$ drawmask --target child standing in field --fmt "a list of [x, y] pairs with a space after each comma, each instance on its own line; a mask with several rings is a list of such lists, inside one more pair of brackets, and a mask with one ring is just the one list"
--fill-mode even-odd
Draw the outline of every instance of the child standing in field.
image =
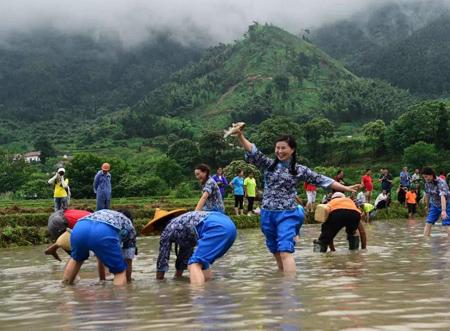
[[275, 143], [275, 159], [271, 159], [258, 150], [255, 145], [248, 141], [241, 130], [237, 134], [240, 143], [246, 151], [246, 160], [262, 170], [264, 177], [264, 189], [261, 207], [261, 228], [266, 238], [266, 244], [269, 250], [273, 254], [280, 271], [291, 274], [296, 272], [296, 266], [293, 254], [295, 247], [294, 237], [298, 234], [302, 221], [302, 217], [296, 203], [297, 186], [299, 182], [303, 181], [326, 188], [337, 190], [354, 192], [356, 188], [345, 186], [328, 177], [319, 174], [304, 166], [297, 163], [297, 145], [295, 139], [290, 136], [280, 137]]
[[408, 210], [409, 219], [413, 219], [415, 214], [416, 214], [417, 200], [417, 196], [416, 191], [414, 187], [410, 187], [406, 194], [406, 202]]
[[225, 211], [223, 199], [218, 186], [216, 182], [210, 176], [210, 168], [204, 164], [199, 164], [195, 169], [195, 175], [198, 180], [202, 186], [202, 195], [196, 206], [195, 211], [216, 211], [224, 213]]
[[254, 201], [256, 197], [256, 181], [252, 172], [250, 172], [247, 178], [245, 178], [244, 182], [245, 196], [247, 197], [248, 203], [248, 216], [251, 216], [253, 212], [254, 202]]

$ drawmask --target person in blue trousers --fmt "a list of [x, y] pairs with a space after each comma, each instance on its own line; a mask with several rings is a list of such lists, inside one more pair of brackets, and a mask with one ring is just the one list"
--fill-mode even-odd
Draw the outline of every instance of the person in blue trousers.
[[445, 180], [436, 176], [435, 171], [431, 168], [427, 167], [422, 170], [422, 175], [425, 181], [425, 199], [428, 212], [426, 219], [426, 222], [424, 230], [424, 236], [430, 236], [432, 227], [440, 217], [442, 220], [442, 226], [447, 227], [448, 234], [450, 235], [450, 193], [449, 188]]
[[236, 227], [232, 220], [226, 215], [220, 212], [202, 211], [196, 211], [184, 213], [174, 218], [170, 212], [160, 212], [146, 225], [142, 231], [144, 233], [148, 233], [156, 229], [162, 230], [160, 240], [159, 254], [157, 260], [157, 269], [156, 278], [162, 280], [169, 267], [169, 260], [172, 242], [176, 245], [175, 251], [177, 256], [175, 264], [176, 271], [175, 277], [180, 278], [187, 267], [189, 271], [191, 284], [199, 285], [203, 284], [212, 277], [210, 267], [217, 259], [221, 257], [230, 249], [234, 242], [237, 235]]
[[104, 163], [102, 166], [100, 171], [98, 171], [94, 179], [93, 188], [94, 192], [96, 195], [96, 210], [106, 209], [110, 209], [111, 196], [112, 192], [111, 181], [110, 167], [109, 163]]
[[295, 139], [290, 136], [283, 136], [275, 141], [275, 159], [271, 159], [258, 150], [255, 145], [248, 141], [241, 130], [236, 134], [246, 153], [246, 160], [261, 169], [264, 177], [264, 189], [261, 207], [261, 229], [265, 236], [268, 249], [274, 256], [279, 270], [287, 274], [292, 274], [296, 272], [296, 266], [294, 257], [295, 245], [294, 241], [304, 217], [296, 204], [297, 188], [299, 182], [306, 182], [318, 186], [339, 191], [355, 192], [358, 185], [350, 186], [345, 186], [328, 177], [321, 175], [302, 165], [297, 163], [297, 147]]

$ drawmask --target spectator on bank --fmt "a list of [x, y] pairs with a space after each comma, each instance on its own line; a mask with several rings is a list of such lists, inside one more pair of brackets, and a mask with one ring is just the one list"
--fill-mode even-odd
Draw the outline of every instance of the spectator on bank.
[[304, 188], [306, 192], [307, 198], [306, 211], [310, 213], [313, 213], [315, 209], [315, 204], [317, 192], [317, 188], [315, 185], [305, 182], [304, 184]]
[[109, 209], [111, 200], [112, 190], [111, 184], [110, 163], [103, 163], [100, 171], [98, 171], [94, 179], [93, 188], [94, 192], [96, 195], [96, 210]]
[[223, 173], [223, 168], [219, 167], [216, 172], [216, 174], [212, 177], [215, 182], [216, 182], [218, 186], [223, 199], [225, 198], [226, 194], [226, 187], [228, 186], [228, 182], [226, 178]]
[[370, 203], [372, 195], [373, 189], [373, 181], [371, 175], [372, 175], [372, 171], [369, 167], [369, 169], [367, 169], [361, 179], [361, 186], [364, 187], [365, 191], [366, 202]]
[[374, 205], [376, 209], [382, 209], [387, 207], [389, 198], [389, 194], [385, 191], [383, 190], [378, 196], [375, 201]]
[[70, 194], [69, 181], [65, 176], [65, 168], [59, 168], [55, 175], [50, 179], [48, 180], [48, 184], [53, 185], [54, 189], [54, 211], [62, 210], [66, 210], [68, 207]]
[[400, 186], [405, 188], [409, 188], [411, 183], [411, 177], [408, 171], [407, 167], [403, 167], [402, 171], [400, 173]]
[[250, 171], [247, 178], [245, 178], [244, 183], [245, 197], [247, 198], [248, 202], [248, 216], [251, 216], [253, 212], [254, 203], [256, 196], [256, 187], [257, 187], [255, 178], [254, 177], [253, 172]]
[[239, 216], [240, 214], [243, 215], [243, 211], [244, 189], [244, 175], [243, 170], [238, 170], [236, 175], [230, 183], [230, 185], [233, 189], [234, 199], [235, 197], [235, 203], [234, 207], [236, 215]]
[[379, 182], [381, 182], [381, 187], [383, 191], [385, 191], [388, 196], [388, 199], [386, 203], [387, 208], [390, 204], [390, 199], [392, 187], [393, 179], [392, 175], [390, 174], [388, 169], [387, 168], [383, 168], [382, 171], [381, 175], [379, 179]]

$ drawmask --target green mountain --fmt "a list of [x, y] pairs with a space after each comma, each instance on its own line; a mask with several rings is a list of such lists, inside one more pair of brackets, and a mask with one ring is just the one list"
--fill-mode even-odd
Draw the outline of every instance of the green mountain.
[[136, 103], [150, 90], [166, 82], [170, 74], [191, 62], [197, 60], [201, 52], [195, 47], [181, 45], [162, 35], [155, 40], [150, 40], [132, 48], [126, 48], [116, 39], [104, 37], [94, 38], [89, 36], [66, 34], [48, 30], [43, 30], [27, 34], [18, 34], [12, 35], [0, 44], [0, 113], [0, 117], [31, 121], [50, 120], [56, 115], [60, 118], [63, 115], [75, 113], [86, 118], [92, 118], [105, 111], [100, 108], [112, 110]]
[[361, 13], [350, 19], [323, 27], [314, 32], [312, 38], [314, 42], [332, 56], [344, 62], [351, 71], [360, 76], [384, 79], [397, 86], [408, 90], [419, 95], [429, 95], [433, 96], [447, 94], [449, 90], [447, 73], [450, 62], [447, 51], [450, 46], [450, 16], [448, 6], [444, 1], [417, 1], [387, 4], [367, 13]]
[[[394, 118], [398, 107], [391, 105], [390, 94], [404, 100], [405, 95], [386, 84], [378, 82], [368, 84], [345, 69], [343, 65], [326, 54], [316, 46], [275, 26], [253, 24], [244, 38], [231, 45], [220, 45], [209, 50], [201, 60], [174, 74], [170, 82], [150, 92], [143, 101], [134, 106], [124, 115], [123, 126], [127, 136], [153, 137], [169, 133], [179, 134], [187, 127], [191, 135], [199, 130], [223, 128], [233, 121], [241, 120], [251, 124], [257, 124], [270, 117], [277, 116], [286, 116], [296, 123], [303, 123], [315, 117], [327, 115], [326, 108], [338, 98], [344, 105], [349, 102], [350, 97], [364, 91], [366, 99], [375, 99], [372, 103], [380, 108], [391, 106], [391, 113]], [[368, 121], [373, 118], [380, 118], [378, 114], [360, 110], [363, 105], [349, 105], [346, 109], [353, 108], [354, 120]], [[366, 118], [362, 118], [363, 112]]]
[[[303, 124], [315, 118], [326, 117], [338, 124], [347, 123], [353, 128], [372, 120], [381, 119], [388, 122], [404, 112], [410, 101], [409, 93], [395, 88], [384, 82], [360, 79], [349, 71], [340, 63], [309, 42], [274, 26], [254, 24], [240, 40], [228, 45], [222, 44], [204, 51], [200, 59], [171, 74], [162, 74], [182, 65], [178, 55], [163, 61], [176, 61], [167, 68], [157, 71], [161, 75], [138, 72], [134, 81], [134, 72], [127, 71], [127, 81], [105, 79], [100, 81], [111, 85], [98, 84], [99, 90], [88, 89], [78, 92], [84, 97], [71, 102], [61, 94], [55, 94], [54, 99], [50, 93], [52, 84], [59, 81], [54, 78], [64, 76], [57, 74], [50, 75], [48, 86], [38, 74], [39, 86], [46, 91], [40, 97], [49, 99], [47, 108], [38, 108], [34, 111], [20, 106], [19, 102], [27, 103], [23, 91], [18, 91], [19, 84], [18, 79], [8, 87], [12, 94], [3, 96], [3, 104], [7, 104], [9, 115], [0, 119], [0, 144], [8, 144], [9, 149], [21, 151], [32, 148], [35, 139], [43, 135], [61, 152], [110, 150], [114, 146], [137, 146], [143, 143], [129, 138], [144, 139], [151, 138], [151, 145], [166, 150], [170, 143], [183, 138], [196, 139], [206, 131], [219, 131], [234, 121], [246, 121], [251, 128], [267, 119], [285, 117], [292, 123]], [[75, 56], [66, 60], [74, 69], [64, 77], [72, 82], [81, 71], [92, 76], [108, 77], [112, 73], [110, 58], [106, 57], [91, 71]], [[162, 45], [148, 46], [153, 57], [148, 59], [144, 55], [138, 68], [153, 64], [157, 70], [159, 62], [169, 51], [181, 47], [163, 39]], [[141, 82], [139, 92], [126, 98], [131, 82]], [[39, 119], [30, 124], [30, 117], [24, 116], [19, 120], [19, 113], [26, 110]], [[126, 65], [128, 57], [116, 59], [117, 67], [130, 69]], [[144, 85], [140, 80], [142, 76], [155, 78]], [[137, 58], [138, 49], [133, 52], [128, 50], [127, 56]], [[197, 52], [183, 48], [187, 54], [195, 57]], [[142, 94], [141, 100], [130, 106], [138, 94]], [[96, 63], [89, 56], [85, 55], [87, 63]], [[154, 50], [163, 49], [155, 56]], [[164, 82], [157, 88], [157, 82]], [[67, 85], [56, 85], [61, 88]]]

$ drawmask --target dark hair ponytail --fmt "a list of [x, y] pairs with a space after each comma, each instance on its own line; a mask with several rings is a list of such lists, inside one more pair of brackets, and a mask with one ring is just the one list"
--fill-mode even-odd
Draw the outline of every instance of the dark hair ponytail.
[[[294, 152], [292, 155], [290, 167], [289, 171], [291, 175], [297, 176], [296, 164], [297, 162], [297, 157], [296, 153], [297, 145], [295, 138], [289, 135], [285, 135], [277, 139], [275, 143], [282, 142], [286, 142], [290, 148], [294, 150]], [[268, 169], [269, 171], [273, 172], [276, 168], [277, 165], [280, 161], [277, 156], [272, 164]]]

